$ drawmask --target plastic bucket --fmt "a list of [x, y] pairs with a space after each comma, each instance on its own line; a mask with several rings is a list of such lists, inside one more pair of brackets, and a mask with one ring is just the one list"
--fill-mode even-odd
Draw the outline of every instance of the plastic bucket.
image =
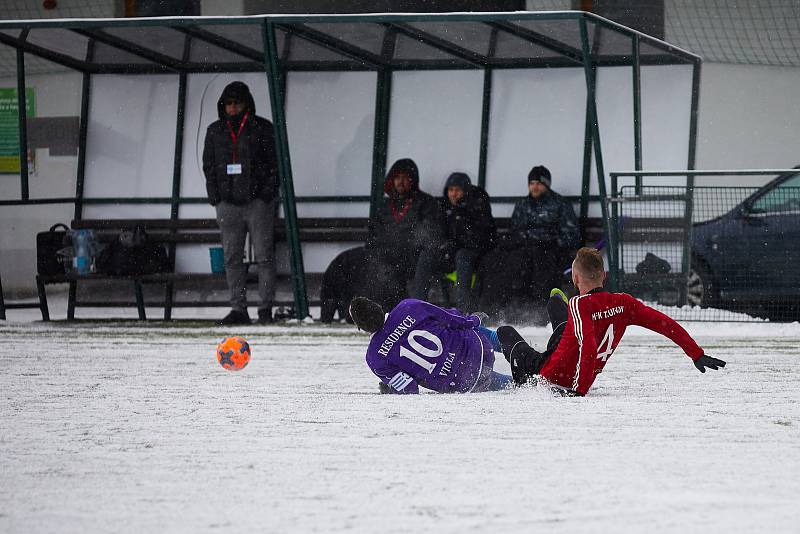
[[224, 255], [222, 247], [213, 247], [209, 249], [210, 259], [211, 273], [225, 273], [224, 260]]

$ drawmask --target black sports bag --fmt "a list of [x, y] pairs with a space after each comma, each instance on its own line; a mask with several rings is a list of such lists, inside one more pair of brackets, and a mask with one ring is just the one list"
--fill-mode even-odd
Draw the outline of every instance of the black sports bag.
[[36, 238], [37, 250], [37, 271], [39, 275], [51, 276], [65, 273], [65, 268], [58, 254], [59, 250], [69, 245], [69, 227], [62, 223], [56, 223], [48, 231], [38, 233]]

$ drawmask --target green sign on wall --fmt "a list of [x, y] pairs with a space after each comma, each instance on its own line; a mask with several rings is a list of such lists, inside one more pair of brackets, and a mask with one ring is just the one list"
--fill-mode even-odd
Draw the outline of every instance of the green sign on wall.
[[[0, 88], [0, 173], [9, 173], [16, 174], [20, 173], [18, 100], [16, 88]], [[33, 88], [26, 88], [26, 115], [29, 119], [35, 116], [35, 98]]]

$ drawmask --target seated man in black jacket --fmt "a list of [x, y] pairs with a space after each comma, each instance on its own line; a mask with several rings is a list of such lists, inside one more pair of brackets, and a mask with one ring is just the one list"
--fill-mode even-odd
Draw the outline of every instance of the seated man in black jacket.
[[468, 175], [459, 171], [448, 176], [440, 203], [445, 225], [445, 241], [440, 246], [440, 253], [421, 257], [417, 268], [420, 285], [414, 297], [422, 300], [426, 299], [432, 279], [446, 272], [456, 270], [456, 306], [461, 312], [468, 313], [474, 309], [473, 294], [473, 276], [476, 272], [478, 262], [483, 255], [493, 248], [496, 235], [496, 228], [488, 195], [484, 189], [472, 184]]
[[379, 272], [397, 280], [403, 288], [409, 279], [414, 279], [410, 295], [417, 295], [423, 282], [417, 276], [419, 264], [432, 254], [436, 254], [443, 237], [441, 216], [436, 199], [419, 189], [419, 174], [417, 166], [412, 159], [400, 159], [394, 163], [387, 174], [384, 185], [386, 196], [383, 203], [369, 222], [369, 231], [366, 246], [368, 258], [372, 268], [377, 267]]
[[580, 234], [577, 218], [570, 202], [551, 190], [551, 172], [544, 166], [534, 166], [528, 176], [528, 195], [516, 203], [512, 214], [510, 235], [481, 267], [482, 282], [481, 310], [494, 312], [501, 306], [514, 315], [524, 311], [541, 311], [529, 304], [538, 302], [543, 311], [545, 301], [542, 297], [551, 288], [561, 285], [564, 271], [569, 265], [569, 257], [580, 245]]

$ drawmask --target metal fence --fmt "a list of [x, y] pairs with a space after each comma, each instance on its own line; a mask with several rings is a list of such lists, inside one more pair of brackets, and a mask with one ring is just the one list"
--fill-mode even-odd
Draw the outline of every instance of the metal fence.
[[[681, 171], [686, 178], [686, 185], [644, 185], [640, 178], [651, 176], [678, 176], [678, 172], [612, 174], [612, 194], [609, 200], [609, 267], [612, 288], [633, 294], [680, 320], [717, 321], [800, 320], [800, 170], [765, 170], [760, 171]], [[762, 186], [693, 186], [693, 176], [772, 175], [781, 174]], [[637, 177], [636, 184], [619, 186], [619, 176]]]

